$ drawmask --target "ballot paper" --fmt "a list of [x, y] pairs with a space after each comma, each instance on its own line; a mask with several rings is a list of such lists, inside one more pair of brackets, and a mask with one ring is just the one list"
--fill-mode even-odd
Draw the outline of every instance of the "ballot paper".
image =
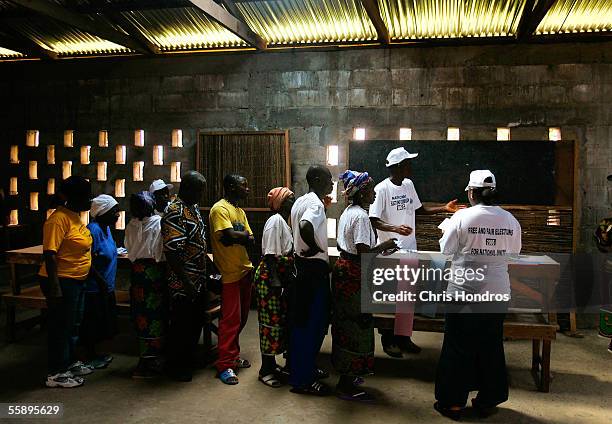
[[117, 254], [120, 255], [127, 254], [128, 252], [126, 248], [122, 247], [118, 247], [117, 250]]
[[442, 222], [442, 223], [438, 225], [438, 227], [443, 233], [447, 230], [450, 223], [450, 219], [449, 218], [445, 218]]

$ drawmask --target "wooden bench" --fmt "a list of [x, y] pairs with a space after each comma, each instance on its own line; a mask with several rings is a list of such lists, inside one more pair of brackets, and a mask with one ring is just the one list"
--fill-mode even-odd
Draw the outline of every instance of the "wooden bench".
[[[11, 269], [11, 292], [1, 295], [7, 310], [7, 339], [9, 343], [15, 341], [18, 328], [29, 329], [43, 322], [47, 306], [45, 298], [39, 286], [22, 288], [16, 269], [17, 264], [39, 266], [42, 261], [42, 245], [30, 247], [6, 252], [6, 260]], [[215, 349], [212, 343], [212, 334], [218, 334], [218, 329], [214, 322], [220, 316], [220, 297], [210, 293], [208, 300], [209, 307], [204, 312], [206, 325], [211, 330], [204, 333], [204, 342], [210, 351]], [[130, 305], [129, 290], [116, 290], [115, 292], [117, 303], [118, 313], [130, 314]], [[16, 317], [16, 311], [17, 307], [40, 310], [40, 314], [36, 316], [17, 322]], [[119, 255], [119, 266], [130, 267], [130, 262], [126, 255]]]
[[[526, 322], [519, 322], [508, 318], [504, 323], [504, 337], [515, 340], [532, 340], [532, 357], [531, 372], [537, 387], [539, 391], [548, 393], [550, 389], [550, 385], [551, 377], [550, 373], [551, 353], [551, 343], [556, 337], [557, 326], [555, 324]], [[444, 333], [444, 320], [440, 318], [427, 318], [419, 316], [414, 316], [413, 331], [433, 332]], [[394, 325], [394, 314], [374, 314], [375, 326], [380, 329], [393, 329]]]
[[[18, 306], [25, 308], [40, 310], [42, 315], [33, 317], [15, 323], [15, 314], [7, 314], [7, 318], [12, 321], [7, 322], [9, 332], [8, 333], [9, 342], [16, 340], [16, 331], [21, 328], [28, 329], [44, 322], [45, 311], [47, 307], [45, 298], [39, 286], [21, 289], [20, 295], [7, 294], [1, 295], [8, 309], [14, 310]], [[218, 335], [218, 327], [214, 322], [219, 318], [221, 309], [219, 296], [214, 295], [209, 298], [209, 308], [204, 311], [206, 328], [210, 330], [204, 333], [204, 345], [207, 350], [214, 351], [216, 347], [212, 341], [212, 333]], [[118, 313], [126, 315], [130, 313], [130, 295], [128, 290], [116, 290], [115, 294], [117, 302]]]

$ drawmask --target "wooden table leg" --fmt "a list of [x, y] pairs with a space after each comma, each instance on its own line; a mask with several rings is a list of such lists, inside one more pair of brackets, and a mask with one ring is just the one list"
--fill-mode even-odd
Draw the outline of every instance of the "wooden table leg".
[[542, 349], [542, 356], [541, 378], [540, 391], [547, 393], [549, 392], [550, 388], [551, 372], [550, 374], [551, 352], [551, 340], [543, 340]]
[[7, 342], [10, 343], [14, 342], [16, 338], [16, 329], [15, 314], [16, 316], [15, 308], [16, 308], [14, 304], [6, 304], [7, 311], [6, 309], [7, 317], [7, 325], [6, 332]]
[[532, 372], [538, 372], [540, 363], [540, 340], [538, 339], [533, 339], [532, 342], [532, 369], [531, 367]]

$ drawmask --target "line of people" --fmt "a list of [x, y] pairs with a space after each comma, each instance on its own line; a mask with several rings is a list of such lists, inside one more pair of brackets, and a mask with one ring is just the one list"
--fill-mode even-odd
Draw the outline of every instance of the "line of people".
[[[252, 365], [240, 355], [240, 334], [247, 321], [253, 284], [256, 295], [262, 365], [257, 376], [264, 385], [277, 388], [288, 382], [293, 393], [326, 396], [333, 390], [321, 381], [330, 375], [316, 366], [316, 359], [331, 322], [333, 366], [340, 376], [335, 388], [339, 398], [370, 402], [374, 396], [361, 388], [363, 377], [373, 372], [374, 326], [372, 316], [361, 312], [361, 254], [400, 250], [416, 251], [415, 213], [456, 212], [440, 242], [442, 252], [453, 256], [453, 266], [462, 267], [469, 248], [485, 242], [480, 235], [466, 231], [466, 222], [485, 222], [489, 226], [512, 226], [514, 238], [499, 241], [510, 252], [520, 252], [520, 225], [509, 213], [493, 204], [496, 192], [495, 177], [488, 171], [473, 172], [466, 190], [472, 207], [458, 212], [457, 199], [439, 207], [423, 207], [412, 182], [410, 161], [418, 156], [398, 147], [388, 154], [386, 164], [390, 177], [376, 185], [367, 172], [346, 171], [340, 177], [348, 205], [339, 219], [337, 243], [340, 254], [332, 269], [329, 262], [326, 216], [327, 199], [333, 188], [332, 175], [325, 166], [311, 166], [307, 173], [308, 193], [296, 199], [290, 188], [278, 187], [268, 192], [268, 205], [274, 213], [265, 224], [261, 240], [262, 259], [254, 268], [246, 249], [256, 242], [242, 205], [249, 194], [248, 180], [234, 173], [223, 178], [224, 197], [212, 206], [208, 219], [214, 264], [221, 274], [221, 315], [219, 323], [217, 377], [230, 386], [239, 383], [237, 372]], [[171, 185], [155, 180], [148, 192], [135, 193], [130, 199], [131, 220], [126, 227], [125, 243], [132, 266], [130, 293], [133, 320], [139, 338], [140, 358], [132, 377], [151, 378], [165, 370], [178, 381], [190, 381], [197, 363], [196, 348], [203, 327], [208, 283], [206, 227], [198, 205], [207, 181], [196, 171], [185, 173], [176, 198], [169, 202]], [[118, 253], [109, 228], [118, 219], [118, 203], [108, 194], [91, 199], [91, 184], [81, 177], [71, 177], [63, 182], [59, 191], [62, 205], [46, 220], [43, 231], [44, 263], [40, 270], [41, 286], [49, 304], [49, 387], [74, 387], [83, 384], [82, 376], [109, 364], [113, 356], [95, 352], [96, 343], [113, 335], [116, 302], [113, 295]], [[436, 385], [436, 410], [454, 418], [466, 403], [468, 391], [476, 387], [484, 391], [475, 403], [484, 410], [507, 399], [502, 338], [503, 314], [493, 319], [484, 313], [469, 322], [449, 317]], [[413, 313], [399, 314], [393, 331], [381, 332], [384, 352], [395, 357], [421, 350], [411, 341]], [[508, 268], [500, 257], [488, 285], [509, 292]], [[461, 362], [463, 373], [480, 376], [469, 384], [448, 377]], [[86, 361], [76, 361], [75, 346], [79, 339], [86, 345]], [[92, 222], [86, 227], [81, 224], [78, 212], [90, 210]], [[278, 365], [276, 355], [285, 355], [285, 366]], [[466, 346], [466, 341], [479, 345], [480, 352]], [[484, 372], [483, 367], [495, 367], [496, 372]]]

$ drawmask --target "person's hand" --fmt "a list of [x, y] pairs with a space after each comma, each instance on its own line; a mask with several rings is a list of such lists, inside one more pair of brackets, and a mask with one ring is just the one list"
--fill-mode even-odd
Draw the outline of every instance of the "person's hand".
[[323, 199], [324, 208], [327, 209], [332, 203], [332, 197], [330, 195], [326, 195]]
[[444, 206], [444, 210], [447, 212], [453, 213], [458, 211], [458, 210], [462, 207], [457, 204], [457, 199], [455, 199], [449, 202]]
[[396, 250], [398, 249], [397, 242], [396, 244], [397, 240], [394, 238], [387, 240], [380, 244], [380, 246], [381, 250], [385, 251], [390, 250]]
[[312, 257], [319, 253], [320, 253], [324, 252], [318, 246], [314, 248], [310, 248], [304, 251], [302, 251], [301, 256], [305, 257], [307, 258]]
[[247, 244], [250, 245], [254, 245], [255, 243], [255, 239], [253, 235], [251, 234], [250, 233], [247, 239]]
[[413, 230], [412, 228], [406, 225], [398, 225], [400, 226], [396, 226], [393, 232], [403, 236], [409, 236], [411, 233], [412, 235]]

